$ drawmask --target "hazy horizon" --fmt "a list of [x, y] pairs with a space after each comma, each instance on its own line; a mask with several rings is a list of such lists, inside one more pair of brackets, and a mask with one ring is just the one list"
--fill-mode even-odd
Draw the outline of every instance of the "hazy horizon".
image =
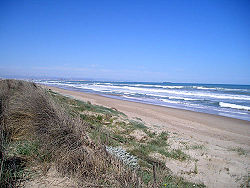
[[0, 76], [0, 79], [11, 79], [30, 80], [35, 80], [33, 81], [42, 80], [54, 80], [73, 81], [78, 81], [97, 82], [120, 82], [143, 83], [162, 83], [181, 84], [197, 84], [216, 85], [235, 85], [250, 86], [250, 84], [246, 84], [228, 83], [213, 83], [207, 82], [209, 83], [195, 82], [172, 82], [171, 80], [155, 81], [147, 81], [129, 80], [112, 80], [103, 78], [95, 79], [89, 78], [71, 77], [47, 77], [25, 76], [10, 75], [8, 76]]

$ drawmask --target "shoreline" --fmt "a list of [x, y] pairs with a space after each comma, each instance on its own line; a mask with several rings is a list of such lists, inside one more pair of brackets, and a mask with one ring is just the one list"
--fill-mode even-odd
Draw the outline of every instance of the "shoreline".
[[200, 114], [205, 114], [222, 117], [239, 120], [245, 121], [249, 123], [250, 125], [250, 119], [245, 117], [241, 117], [236, 115], [230, 114], [225, 114], [222, 112], [219, 113], [214, 111], [211, 111], [211, 109], [205, 109], [199, 110], [201, 109], [196, 109], [180, 106], [170, 105], [166, 105], [158, 103], [153, 103], [134, 99], [129, 99], [125, 97], [121, 97], [123, 96], [119, 94], [109, 94], [97, 93], [93, 92], [83, 91], [79, 89], [75, 88], [62, 87], [54, 85], [48, 85], [42, 84], [40, 85], [44, 85], [48, 87], [57, 88], [61, 89], [66, 90], [84, 93], [87, 94], [99, 96], [103, 97], [110, 98], [117, 100], [132, 102], [144, 104], [149, 105], [158, 106], [166, 108], [174, 109], [184, 111], [192, 112]]
[[109, 97], [117, 99], [141, 103], [186, 110], [191, 111], [211, 114], [249, 121], [250, 122], [249, 102], [250, 98], [248, 95], [249, 88], [248, 86], [242, 87], [236, 85], [228, 86], [222, 84], [209, 86], [205, 84], [191, 84], [187, 83], [170, 85], [166, 85], [159, 83], [145, 84], [142, 82], [126, 82], [122, 83], [118, 82], [102, 82], [98, 81], [82, 82], [59, 81], [55, 80], [47, 81], [38, 80], [35, 82], [53, 87], [57, 87], [68, 90], [77, 91]]
[[[128, 104], [132, 106], [136, 106], [142, 108], [146, 107], [160, 112], [165, 113], [171, 116], [174, 116], [178, 118], [203, 124], [205, 124], [214, 128], [222, 129], [226, 129], [228, 131], [239, 134], [242, 134], [246, 136], [250, 136], [250, 121], [235, 118], [213, 114], [193, 111], [184, 109], [180, 109], [172, 107], [162, 106], [153, 104], [149, 104], [132, 101], [127, 100], [123, 100], [105, 96], [97, 94], [84, 92], [80, 91], [65, 89], [53, 86], [42, 85], [50, 89], [65, 95], [65, 94], [80, 100], [84, 99], [89, 101], [94, 104], [108, 107], [112, 108], [116, 108], [118, 110], [130, 114], [129, 109], [123, 108], [124, 104]], [[139, 116], [140, 114], [138, 111], [137, 113]], [[210, 121], [213, 120], [213, 123]], [[237, 125], [237, 127], [234, 126]]]
[[[190, 161], [182, 162], [169, 159], [165, 159], [166, 166], [175, 174], [193, 182], [202, 182], [209, 187], [239, 187], [238, 180], [245, 182], [248, 175], [250, 164], [250, 122], [248, 121], [210, 114], [203, 113], [148, 104], [141, 103], [122, 100], [106, 97], [96, 94], [91, 94], [82, 92], [63, 89], [55, 87], [47, 86], [42, 86], [62, 95], [86, 102], [89, 101], [93, 104], [117, 109], [127, 115], [129, 119], [141, 119], [143, 122], [151, 131], [159, 133], [165, 131], [169, 133], [169, 144], [172, 149], [181, 149], [193, 159]], [[195, 175], [191, 173], [196, 165], [199, 173]], [[187, 148], [197, 147], [201, 149], [189, 149]], [[238, 154], [240, 150], [245, 154]]]

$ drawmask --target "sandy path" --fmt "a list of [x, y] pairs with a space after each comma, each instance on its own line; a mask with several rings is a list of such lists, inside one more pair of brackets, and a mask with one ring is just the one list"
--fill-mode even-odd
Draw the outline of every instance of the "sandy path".
[[[139, 117], [150, 127], [155, 131], [166, 130], [174, 133], [169, 140], [171, 144], [172, 148], [179, 148], [191, 156], [194, 160], [186, 162], [182, 162], [168, 159], [166, 159], [166, 165], [175, 173], [195, 182], [203, 182], [209, 187], [237, 187], [246, 182], [249, 177], [250, 161], [250, 122], [231, 118], [207, 114], [171, 108], [145, 104], [114, 99], [92, 94], [75, 91], [71, 91], [53, 87], [48, 87], [53, 90], [64, 95], [71, 96], [79, 100], [88, 101], [94, 104], [101, 105], [108, 107], [113, 107], [131, 117]], [[237, 148], [241, 148], [244, 153], [242, 156], [236, 151], [232, 151]], [[198, 170], [197, 174], [193, 173], [195, 162]], [[189, 149], [196, 145], [203, 146], [199, 149]]]

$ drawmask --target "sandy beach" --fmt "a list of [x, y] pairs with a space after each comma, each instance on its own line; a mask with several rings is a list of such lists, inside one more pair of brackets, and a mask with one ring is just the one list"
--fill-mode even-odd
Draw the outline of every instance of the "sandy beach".
[[[184, 152], [191, 156], [193, 160], [185, 162], [176, 161], [171, 159], [165, 159], [167, 167], [171, 169], [175, 174], [195, 182], [202, 182], [209, 187], [239, 187], [243, 183], [249, 181], [250, 154], [250, 122], [226, 117], [177, 109], [158, 106], [139, 103], [120, 100], [115, 99], [92, 94], [75, 91], [71, 91], [54, 87], [45, 86], [52, 90], [63, 95], [70, 96], [76, 99], [84, 101], [89, 101], [93, 104], [114, 108], [124, 113], [130, 118], [140, 118], [149, 127], [154, 131], [159, 132], [164, 130], [170, 132], [171, 136], [169, 140], [171, 147], [185, 149]], [[190, 173], [194, 168], [197, 164], [198, 174]], [[198, 147], [191, 147], [193, 146], [200, 146]]]

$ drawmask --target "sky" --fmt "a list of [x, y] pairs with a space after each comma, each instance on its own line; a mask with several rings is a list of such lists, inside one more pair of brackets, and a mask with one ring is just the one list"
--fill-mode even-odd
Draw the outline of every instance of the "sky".
[[0, 0], [0, 77], [29, 77], [52, 78], [87, 79], [117, 81], [152, 81], [215, 83], [250, 84], [250, 1], [236, 0], [161, 0], [126, 0], [122, 1], [116, 0], [81, 0], [77, 1], [59, 0], [29, 0]]

